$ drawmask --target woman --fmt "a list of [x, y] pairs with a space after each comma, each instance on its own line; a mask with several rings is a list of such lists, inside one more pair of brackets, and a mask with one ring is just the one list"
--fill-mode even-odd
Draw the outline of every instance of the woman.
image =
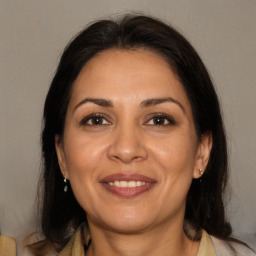
[[227, 182], [227, 154], [225, 133], [217, 97], [207, 71], [199, 56], [185, 38], [172, 28], [157, 20], [144, 16], [125, 17], [119, 21], [102, 20], [91, 25], [79, 34], [68, 46], [64, 52], [46, 99], [44, 113], [44, 127], [42, 135], [42, 148], [44, 160], [42, 216], [41, 227], [45, 238], [44, 242], [33, 246], [54, 248], [61, 255], [194, 255], [255, 255], [246, 246], [230, 238], [231, 228], [226, 219], [222, 196]]

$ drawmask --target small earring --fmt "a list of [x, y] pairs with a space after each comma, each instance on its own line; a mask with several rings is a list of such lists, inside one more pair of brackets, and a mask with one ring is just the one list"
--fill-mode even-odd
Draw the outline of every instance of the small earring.
[[68, 187], [67, 180], [65, 176], [65, 174], [63, 171], [62, 174], [64, 177], [64, 192], [67, 192], [68, 191]]
[[199, 169], [199, 173], [200, 171], [201, 176], [205, 173], [203, 171], [200, 167]]
[[65, 183], [64, 188], [64, 192], [67, 192], [68, 190], [67, 180], [68, 179], [64, 178], [64, 185]]

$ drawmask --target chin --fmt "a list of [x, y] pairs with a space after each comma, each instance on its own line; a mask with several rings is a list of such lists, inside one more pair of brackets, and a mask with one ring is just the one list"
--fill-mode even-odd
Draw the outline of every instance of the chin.
[[114, 223], [112, 222], [110, 226], [109, 224], [109, 229], [110, 229], [115, 232], [123, 234], [137, 234], [142, 232], [146, 230], [151, 226], [150, 224], [145, 222], [145, 218], [143, 221], [135, 221], [127, 220], [129, 221], [123, 220]]
[[[153, 222], [152, 216], [145, 216], [148, 214], [144, 213], [139, 213], [135, 211], [129, 211], [125, 210], [127, 211], [119, 211], [117, 212], [113, 211], [109, 213], [107, 213], [103, 216], [100, 218], [94, 219], [94, 225], [96, 221], [99, 228], [110, 230], [117, 233], [124, 234], [130, 234], [139, 233], [149, 229], [150, 225], [151, 227]], [[89, 223], [90, 222], [90, 218], [88, 218]]]

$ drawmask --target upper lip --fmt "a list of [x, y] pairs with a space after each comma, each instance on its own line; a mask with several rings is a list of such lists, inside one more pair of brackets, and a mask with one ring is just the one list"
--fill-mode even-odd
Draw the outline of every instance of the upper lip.
[[128, 174], [120, 173], [116, 173], [105, 177], [100, 180], [100, 183], [105, 183], [117, 181], [143, 181], [147, 183], [154, 183], [157, 181], [149, 177], [143, 175], [137, 174]]

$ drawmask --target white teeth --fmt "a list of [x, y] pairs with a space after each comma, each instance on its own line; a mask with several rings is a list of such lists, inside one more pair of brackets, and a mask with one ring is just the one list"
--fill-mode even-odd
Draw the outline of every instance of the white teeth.
[[128, 187], [128, 185], [127, 181], [120, 181], [120, 187]]
[[150, 183], [147, 183], [143, 181], [115, 181], [113, 182], [108, 182], [107, 184], [111, 186], [120, 187], [124, 187], [122, 188], [128, 187], [130, 188], [143, 186], [148, 185], [150, 185]]
[[142, 184], [141, 185], [142, 182], [141, 181], [137, 181], [136, 184], [137, 186], [141, 186]]
[[129, 181], [128, 183], [128, 187], [136, 187], [136, 181]]
[[120, 187], [120, 182], [118, 181], [114, 181], [114, 186], [119, 187]]

